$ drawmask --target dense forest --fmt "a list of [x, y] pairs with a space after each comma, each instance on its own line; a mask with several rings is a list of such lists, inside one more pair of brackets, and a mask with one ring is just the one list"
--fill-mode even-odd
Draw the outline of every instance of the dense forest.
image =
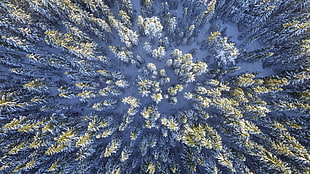
[[253, 173], [266, 173], [305, 174], [310, 171], [310, 15], [310, 1], [304, 0], [98, 0], [0, 0], [0, 173], [52, 173], [159, 174]]

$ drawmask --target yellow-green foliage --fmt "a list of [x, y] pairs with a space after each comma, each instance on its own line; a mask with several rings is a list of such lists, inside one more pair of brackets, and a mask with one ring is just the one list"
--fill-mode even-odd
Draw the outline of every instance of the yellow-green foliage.
[[163, 98], [161, 94], [162, 93], [157, 93], [155, 95], [154, 93], [151, 97], [153, 100], [153, 102], [154, 100], [157, 105]]
[[42, 139], [41, 137], [40, 139], [40, 135], [38, 132], [34, 137], [32, 142], [29, 144], [29, 148], [32, 148], [37, 149], [45, 145], [45, 144]]
[[220, 164], [232, 170], [232, 172], [235, 172], [235, 170], [232, 163], [227, 157], [224, 153], [219, 153], [217, 156], [217, 158]]
[[96, 44], [93, 42], [89, 41], [89, 39], [84, 35], [82, 38], [75, 34], [82, 33], [78, 28], [74, 27], [72, 27], [70, 33], [62, 33], [58, 31], [54, 30], [49, 30], [44, 33], [46, 36], [46, 41], [49, 42], [53, 43], [60, 46], [64, 48], [72, 51], [84, 57], [85, 56], [94, 57], [94, 49], [96, 48]]
[[256, 105], [246, 105], [245, 107], [247, 111], [254, 112], [260, 115], [261, 116], [266, 116], [266, 112], [267, 113], [271, 112], [269, 109], [264, 106]]
[[173, 131], [177, 131], [179, 128], [179, 126], [175, 119], [169, 119], [163, 118], [162, 120], [161, 118], [161, 123], [165, 126], [170, 130]]
[[26, 147], [26, 143], [24, 143], [26, 142], [22, 143], [18, 145], [17, 145], [11, 149], [8, 153], [9, 155], [14, 154], [20, 153], [18, 152], [20, 151], [24, 148]]
[[33, 90], [37, 90], [41, 89], [45, 87], [45, 85], [42, 81], [41, 79], [36, 79], [33, 81], [31, 81], [23, 85], [25, 86], [22, 87]]
[[285, 78], [268, 78], [270, 79], [266, 79], [264, 82], [265, 85], [272, 86], [279, 86], [279, 87], [289, 84], [288, 80]]
[[127, 97], [123, 98], [122, 102], [130, 105], [131, 107], [136, 108], [140, 106], [140, 102], [137, 98], [129, 96], [130, 97]]
[[15, 119], [17, 118], [12, 119], [12, 121], [6, 124], [2, 127], [2, 129], [7, 130], [11, 130], [16, 129], [21, 126], [21, 123], [24, 118], [23, 117], [20, 119]]
[[21, 126], [18, 130], [20, 132], [31, 132], [36, 130], [40, 128], [38, 127], [43, 123], [41, 122], [37, 122], [35, 123], [31, 123], [27, 124], [27, 123]]
[[253, 85], [255, 82], [256, 81], [252, 79], [255, 77], [253, 74], [249, 74], [248, 73], [238, 76], [237, 80], [236, 81], [238, 86], [243, 87], [245, 87]]
[[185, 125], [184, 126], [182, 139], [184, 142], [184, 143], [190, 146], [197, 147], [205, 147], [210, 149], [212, 146], [211, 147], [211, 142], [206, 135], [206, 133], [204, 129], [200, 124], [196, 126], [192, 126], [188, 124], [187, 124]]
[[204, 13], [205, 15], [209, 15], [214, 13], [216, 4], [217, 1], [215, 0], [211, 0], [213, 1], [209, 2], [207, 9]]
[[73, 129], [69, 129], [66, 131], [62, 132], [62, 134], [54, 139], [56, 140], [58, 144], [66, 144], [71, 141], [73, 140], [71, 139], [73, 139], [75, 135]]
[[81, 91], [83, 92], [77, 94], [77, 96], [82, 98], [83, 99], [87, 99], [96, 97], [96, 93], [95, 93], [91, 91], [83, 90], [85, 91]]
[[117, 153], [117, 151], [119, 148], [121, 144], [121, 141], [116, 139], [113, 139], [106, 148], [104, 153], [103, 156], [104, 157], [108, 157], [112, 155], [113, 153]]
[[55, 153], [63, 152], [66, 148], [67, 147], [63, 144], [57, 144], [59, 145], [52, 144], [45, 152], [45, 154], [50, 155], [57, 154]]
[[109, 129], [104, 131], [103, 130], [101, 137], [104, 138], [108, 137], [108, 136], [112, 135], [113, 131], [114, 130]]
[[220, 36], [221, 34], [221, 33], [217, 31], [218, 32], [211, 32], [211, 36], [208, 37], [208, 40], [211, 41]]
[[237, 106], [239, 105], [238, 102], [235, 101], [231, 99], [225, 98], [220, 98], [218, 97], [213, 99], [213, 103], [211, 104], [214, 104], [218, 109], [222, 110], [225, 114], [232, 115], [237, 117], [241, 117], [242, 115], [241, 111], [233, 106]]
[[3, 94], [2, 99], [0, 99], [0, 108], [9, 107], [7, 106], [11, 107], [16, 105], [17, 103], [13, 101], [11, 101], [5, 98], [5, 94], [4, 96]]
[[288, 165], [284, 163], [271, 153], [267, 151], [260, 151], [258, 154], [260, 158], [260, 160], [281, 172], [286, 173], [291, 173], [287, 166]]
[[121, 153], [121, 157], [120, 161], [123, 162], [125, 162], [128, 158], [129, 160], [129, 157], [131, 154], [129, 150], [129, 148], [125, 148]]
[[282, 88], [274, 87], [273, 86], [269, 87], [260, 86], [256, 86], [252, 88], [254, 92], [258, 94], [263, 93], [267, 93], [279, 91], [283, 90]]
[[80, 147], [78, 146], [84, 147], [90, 144], [91, 143], [90, 138], [91, 137], [89, 133], [84, 133], [86, 134], [78, 138], [78, 141], [77, 141], [75, 146]]

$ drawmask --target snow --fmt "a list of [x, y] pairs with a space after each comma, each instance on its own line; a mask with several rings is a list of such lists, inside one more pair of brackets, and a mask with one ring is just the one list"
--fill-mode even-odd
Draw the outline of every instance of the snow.
[[[111, 123], [108, 127], [114, 129], [111, 136], [94, 140], [94, 149], [105, 152], [103, 147], [116, 138], [124, 141], [120, 148], [129, 145], [137, 155], [140, 151], [141, 140], [151, 145], [150, 137], [162, 138], [164, 145], [174, 152], [177, 157], [181, 156], [179, 152], [184, 144], [181, 137], [176, 141], [177, 136], [182, 136], [181, 126], [178, 132], [169, 132], [168, 138], [162, 136], [162, 132], [165, 128], [161, 122], [162, 118], [173, 118], [178, 119], [180, 112], [191, 110], [195, 113], [188, 117], [188, 123], [178, 123], [187, 129], [186, 124], [206, 124], [220, 132], [224, 145], [235, 146], [233, 140], [222, 130], [221, 123], [226, 121], [226, 116], [239, 121], [243, 120], [252, 121], [246, 116], [247, 112], [243, 102], [232, 104], [229, 99], [238, 97], [230, 95], [232, 88], [239, 88], [235, 81], [236, 76], [246, 73], [254, 73], [256, 78], [265, 78], [276, 74], [271, 68], [263, 67], [263, 59], [249, 60], [242, 56], [255, 51], [259, 52], [265, 46], [257, 40], [250, 42], [240, 37], [244, 32], [238, 29], [238, 24], [215, 17], [203, 24], [195, 26], [193, 21], [200, 21], [192, 6], [189, 13], [194, 15], [183, 16], [185, 3], [195, 5], [196, 1], [188, 2], [180, 1], [176, 9], [170, 10], [170, 17], [176, 17], [176, 29], [174, 33], [168, 30], [165, 15], [160, 7], [161, 1], [153, 0], [152, 11], [142, 11], [141, 0], [131, 0], [134, 10], [131, 21], [133, 25], [126, 26], [114, 21], [111, 33], [102, 31], [102, 39], [99, 34], [93, 34], [92, 29], [84, 30], [82, 26], [76, 27], [91, 41], [99, 46], [92, 57], [82, 56], [68, 48], [64, 48], [55, 42], [46, 43], [43, 38], [37, 43], [33, 42], [29, 52], [17, 51], [13, 49], [17, 56], [10, 61], [0, 60], [0, 89], [13, 90], [17, 89], [26, 91], [24, 84], [37, 78], [42, 78], [48, 89], [34, 92], [26, 96], [19, 96], [27, 99], [37, 95], [42, 95], [47, 101], [39, 104], [31, 103], [30, 112], [58, 121], [55, 115], [62, 114], [67, 119], [63, 119], [59, 130], [75, 127], [78, 121], [76, 133], [78, 137], [87, 130], [88, 122], [93, 116], [102, 120], [110, 119]], [[171, 55], [174, 49], [179, 49], [184, 55], [189, 53], [193, 55], [193, 60], [179, 60], [181, 65], [175, 65], [168, 66], [166, 63], [168, 59], [174, 59]], [[221, 32], [220, 36], [222, 40], [216, 43], [223, 42], [228, 47], [215, 52], [216, 47], [208, 39], [211, 33], [217, 31]], [[139, 93], [138, 78], [147, 79], [153, 82], [149, 88], [150, 93], [147, 97]], [[60, 23], [69, 22], [64, 19], [56, 26], [51, 25], [50, 30], [57, 30], [62, 34], [73, 32]], [[194, 67], [199, 60], [208, 64], [208, 71], [199, 75], [195, 74], [195, 68], [199, 70], [199, 66]], [[256, 95], [249, 94], [252, 90], [246, 86], [239, 89], [247, 92], [246, 100], [252, 100], [248, 103], [255, 105]], [[244, 116], [236, 118], [230, 113], [225, 113], [226, 105], [233, 109], [238, 108]], [[121, 4], [117, 1], [120, 6], [116, 7], [113, 1], [108, 1], [115, 20], [119, 20], [118, 13]], [[9, 71], [12, 68], [23, 68], [30, 71], [33, 75], [20, 74]], [[106, 100], [116, 101], [116, 107], [100, 110]], [[130, 131], [137, 129], [142, 131], [135, 142], [130, 140]], [[144, 18], [143, 31], [139, 33], [137, 22], [139, 14]], [[163, 68], [167, 76], [171, 82], [159, 83], [164, 73], [159, 73]], [[228, 54], [236, 56], [221, 64], [216, 57], [220, 55], [224, 61]], [[133, 39], [122, 27], [139, 34], [138, 39]], [[149, 107], [158, 108], [158, 112], [140, 114]], [[95, 85], [85, 88], [75, 85], [82, 82], [89, 82]], [[64, 64], [51, 63], [48, 58], [53, 55], [56, 60], [63, 60]], [[200, 93], [195, 90], [201, 85], [206, 91], [210, 90], [212, 94]], [[41, 57], [39, 61], [32, 60], [25, 55], [36, 54]], [[184, 94], [193, 93], [196, 99], [185, 99]], [[200, 112], [208, 113], [212, 119], [201, 118]], [[63, 92], [72, 93], [72, 97], [63, 97], [59, 95]], [[225, 49], [235, 47], [238, 51], [231, 53]], [[111, 62], [100, 61], [99, 56], [108, 58]], [[114, 161], [116, 158], [102, 159], [104, 163]], [[6, 51], [11, 50], [0, 47], [0, 51], [6, 55]], [[174, 162], [181, 164], [182, 158], [175, 158]], [[146, 126], [147, 120], [153, 124], [150, 129]], [[140, 105], [131, 104], [135, 99], [139, 100]], [[211, 80], [218, 81], [218, 84], [206, 83]], [[113, 94], [113, 88], [117, 89], [121, 93]], [[223, 167], [219, 167], [224, 173], [229, 170]], [[177, 90], [176, 85], [182, 85], [182, 90]], [[201, 109], [197, 109], [199, 104], [204, 105]], [[145, 43], [150, 43], [147, 51]], [[225, 73], [226, 69], [234, 72]], [[62, 87], [69, 87], [61, 92]], [[22, 111], [15, 113], [25, 115]], [[100, 90], [107, 89], [105, 94]], [[72, 26], [78, 25], [72, 21]], [[208, 148], [206, 154], [211, 154]], [[136, 64], [129, 62], [135, 60]], [[92, 107], [99, 106], [97, 110]], [[136, 160], [134, 155], [131, 160]], [[227, 87], [223, 91], [219, 89]], [[265, 100], [269, 104], [271, 100]], [[11, 114], [9, 110], [4, 112]], [[76, 37], [76, 41], [81, 41]], [[9, 88], [14, 85], [14, 89]], [[141, 169], [137, 167], [133, 170]], [[239, 67], [240, 69], [232, 71]], [[122, 127], [128, 124], [126, 128]], [[228, 38], [227, 42], [224, 37]], [[73, 47], [77, 45], [73, 43]]]

